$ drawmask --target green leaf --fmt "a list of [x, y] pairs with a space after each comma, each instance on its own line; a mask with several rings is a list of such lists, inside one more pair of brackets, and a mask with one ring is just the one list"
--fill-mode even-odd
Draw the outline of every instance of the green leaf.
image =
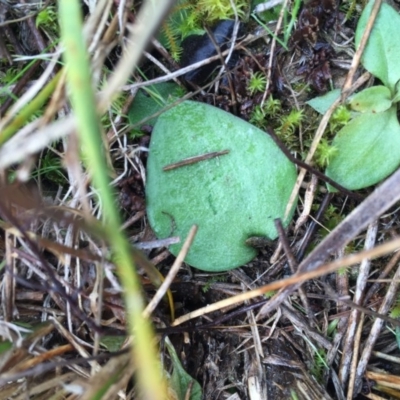
[[341, 94], [341, 89], [334, 89], [334, 90], [327, 92], [325, 95], [314, 98], [306, 102], [307, 104], [313, 108], [318, 112], [323, 115], [340, 96]]
[[[170, 380], [171, 389], [175, 392], [173, 397], [179, 400], [185, 400], [187, 391], [190, 390], [190, 400], [201, 400], [202, 396], [201, 388], [200, 384], [196, 381], [185, 371], [173, 346], [169, 339], [170, 338], [166, 338], [165, 343], [167, 349], [170, 356], [173, 367], [173, 371]], [[190, 383], [193, 387], [189, 388]]]
[[398, 81], [395, 86], [394, 95], [392, 101], [393, 104], [398, 103], [400, 100], [400, 81]]
[[[330, 159], [330, 163], [326, 171], [326, 175], [345, 187], [351, 190], [355, 190], [367, 187], [376, 184], [389, 175], [400, 165], [400, 126], [397, 119], [396, 111], [396, 107], [392, 107], [388, 110], [380, 113], [364, 113], [354, 119], [349, 123], [338, 133], [333, 141], [332, 145], [338, 149], [337, 153]], [[331, 192], [335, 190], [330, 187]]]
[[[392, 7], [384, 2], [381, 7], [362, 57], [363, 66], [372, 74], [380, 79], [384, 85], [388, 87], [393, 92], [396, 84], [400, 77], [400, 65], [399, 61], [400, 53], [400, 42], [398, 35], [400, 28], [400, 16]], [[374, 2], [371, 0], [365, 8], [358, 23], [355, 36], [356, 47], [358, 47], [362, 36], [371, 13]]]
[[[128, 112], [129, 124], [134, 125], [149, 117], [163, 109], [166, 105], [170, 104], [182, 95], [182, 90], [176, 83], [170, 82], [167, 82], [149, 86], [144, 89], [139, 90]], [[154, 117], [144, 122], [149, 125], [154, 125], [158, 117]]]
[[[197, 268], [207, 271], [224, 271], [240, 266], [250, 261], [257, 254], [256, 250], [244, 244], [247, 238], [253, 236], [265, 236], [274, 240], [277, 236], [273, 219], [284, 217], [285, 210], [296, 179], [296, 169], [267, 134], [250, 124], [226, 112], [206, 104], [186, 100], [160, 116], [153, 130], [147, 167], [147, 211], [150, 224], [158, 237], [180, 236], [182, 243], [170, 246], [170, 251], [176, 256], [193, 223], [198, 225], [198, 232], [185, 261]], [[225, 150], [230, 153], [164, 172], [165, 166], [188, 158]], [[289, 224], [290, 216], [283, 223]]]
[[126, 336], [113, 336], [103, 335], [105, 336], [101, 336], [100, 343], [103, 346], [109, 351], [111, 352], [120, 350], [124, 343], [126, 339]]
[[362, 112], [366, 112], [375, 113], [382, 112], [387, 110], [391, 107], [392, 103], [390, 90], [384, 86], [373, 86], [362, 91], [356, 94], [351, 98], [349, 103], [352, 109], [356, 111]]
[[395, 336], [397, 345], [400, 350], [400, 327], [398, 326], [396, 326], [395, 331]]

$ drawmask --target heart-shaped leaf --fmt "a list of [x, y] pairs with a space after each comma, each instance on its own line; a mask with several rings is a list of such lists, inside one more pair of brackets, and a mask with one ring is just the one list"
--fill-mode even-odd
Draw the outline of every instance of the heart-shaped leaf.
[[[186, 259], [191, 266], [208, 271], [224, 271], [245, 264], [256, 256], [256, 250], [244, 244], [249, 236], [265, 236], [271, 239], [278, 237], [273, 220], [279, 218], [283, 219], [288, 200], [296, 179], [295, 166], [290, 162], [267, 134], [248, 123], [226, 112], [206, 104], [186, 101], [168, 111], [160, 116], [153, 130], [147, 167], [147, 179], [146, 190], [148, 219], [157, 236], [162, 239], [172, 235], [179, 235], [182, 243], [193, 224], [198, 225], [198, 232]], [[186, 159], [216, 152], [220, 155], [167, 171], [162, 170], [165, 166]], [[176, 255], [181, 247], [181, 243], [170, 247], [171, 252]], [[290, 222], [291, 215], [284, 223]]]
[[[400, 126], [397, 119], [396, 111], [396, 107], [392, 107], [388, 110], [380, 113], [364, 113], [355, 118], [349, 123], [338, 133], [333, 141], [332, 145], [336, 147], [337, 151], [331, 160], [326, 171], [326, 175], [345, 187], [351, 190], [356, 190], [370, 186], [379, 182], [393, 172], [400, 164]], [[330, 190], [335, 191], [331, 187]]]
[[[392, 7], [384, 2], [381, 7], [362, 57], [362, 62], [365, 68], [372, 74], [380, 79], [384, 85], [388, 87], [393, 94], [396, 84], [400, 77], [400, 65], [399, 61], [400, 53], [400, 41], [398, 37], [400, 26], [400, 16]], [[371, 0], [363, 11], [357, 26], [355, 37], [356, 47], [358, 47], [362, 36], [371, 13], [371, 10], [375, 1]]]
[[366, 112], [375, 113], [382, 112], [387, 110], [391, 107], [392, 103], [390, 90], [387, 87], [379, 85], [381, 86], [375, 86], [365, 89], [358, 93], [353, 96], [350, 100], [350, 105], [353, 110], [361, 112]]

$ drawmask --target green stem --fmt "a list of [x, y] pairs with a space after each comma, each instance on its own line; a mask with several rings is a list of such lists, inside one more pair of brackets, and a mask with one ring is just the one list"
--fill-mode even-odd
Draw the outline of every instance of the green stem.
[[96, 104], [92, 86], [92, 80], [82, 24], [81, 8], [79, 0], [59, 0], [59, 10], [62, 41], [65, 47], [65, 57], [67, 72], [67, 80], [71, 95], [71, 102], [76, 116], [78, 130], [85, 154], [84, 158], [87, 162], [87, 166], [93, 178], [93, 184], [97, 188], [103, 206], [107, 235], [113, 254], [118, 255], [115, 260], [120, 280], [124, 287], [124, 294], [127, 311], [127, 319], [130, 332], [133, 337], [132, 356], [137, 369], [138, 384], [143, 399], [157, 400], [166, 398], [166, 391], [164, 382], [161, 377], [161, 369], [156, 351], [154, 334], [150, 322], [142, 316], [144, 305], [139, 282], [131, 252], [131, 248], [127, 239], [120, 229], [121, 223], [119, 215], [115, 205], [115, 196], [109, 185], [109, 174], [103, 151], [102, 135], [99, 116], [96, 110]]

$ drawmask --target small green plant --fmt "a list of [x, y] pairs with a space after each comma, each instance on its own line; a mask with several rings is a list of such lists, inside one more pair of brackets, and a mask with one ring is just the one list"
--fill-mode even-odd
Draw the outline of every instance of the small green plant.
[[330, 161], [337, 153], [338, 149], [334, 146], [329, 143], [327, 139], [323, 138], [319, 144], [315, 155], [315, 159], [318, 165], [323, 168], [328, 166], [330, 162]]
[[51, 151], [49, 149], [44, 155], [44, 156], [40, 158], [40, 164], [37, 171], [33, 172], [32, 177], [38, 177], [44, 178], [55, 183], [59, 185], [64, 185], [68, 180], [64, 172], [64, 169], [62, 165], [59, 157]]
[[260, 71], [253, 73], [250, 77], [247, 88], [249, 92], [253, 95], [257, 92], [261, 92], [265, 90], [266, 84], [266, 76]]
[[52, 28], [57, 25], [57, 15], [54, 7], [46, 7], [44, 10], [40, 11], [36, 18], [36, 27]]
[[274, 296], [277, 292], [278, 291], [272, 290], [270, 291], [265, 292], [263, 296], [264, 296], [264, 298], [268, 299]]
[[390, 317], [396, 319], [400, 318], [400, 295], [399, 295], [390, 313]]
[[0, 83], [3, 85], [9, 85], [13, 83], [17, 80], [18, 76], [18, 70], [15, 68], [12, 67], [8, 68], [4, 68], [2, 72], [0, 72]]
[[197, 0], [193, 1], [183, 0], [179, 0], [173, 9], [171, 14], [162, 27], [160, 41], [170, 52], [173, 59], [179, 61], [182, 51], [181, 44], [182, 40], [191, 35], [205, 34], [204, 25], [212, 25], [221, 20], [231, 19], [235, 17], [235, 12], [230, 1], [233, 1], [238, 16], [243, 19], [249, 6], [247, 0]]
[[[180, 399], [201, 400], [202, 396], [202, 390], [200, 384], [191, 376], [186, 372], [182, 365], [178, 355], [173, 345], [167, 336], [165, 342], [165, 346], [169, 354], [171, 360], [172, 368], [173, 368], [171, 374], [167, 374], [168, 384], [168, 391], [169, 395], [168, 398], [175, 399]], [[186, 395], [190, 392], [190, 396]]]
[[268, 124], [267, 118], [266, 117], [266, 113], [261, 105], [256, 105], [258, 106], [255, 106], [251, 114], [249, 122], [261, 129], [265, 128]]
[[295, 133], [296, 129], [299, 128], [304, 116], [303, 110], [299, 110], [293, 109], [287, 114], [280, 117], [280, 126], [276, 128], [276, 133], [281, 139], [287, 147], [291, 148], [295, 144], [299, 141]]
[[[348, 104], [352, 111], [352, 119], [349, 120], [350, 112], [344, 108], [338, 110], [332, 123], [334, 129], [344, 123], [344, 125], [336, 135], [332, 143], [336, 151], [328, 157], [329, 162], [325, 174], [349, 190], [356, 190], [376, 184], [396, 170], [400, 164], [400, 132], [400, 126], [397, 116], [397, 110], [400, 99], [400, 65], [398, 61], [400, 54], [400, 43], [397, 38], [397, 34], [400, 28], [400, 16], [389, 4], [383, 3], [381, 7], [362, 57], [362, 64], [369, 72], [381, 81], [382, 85], [370, 87], [350, 97]], [[335, 90], [322, 97], [311, 100], [308, 104], [323, 114], [340, 95], [340, 91]], [[363, 11], [357, 26], [355, 37], [356, 47], [358, 47], [369, 19], [374, 1], [370, 1]], [[328, 185], [330, 191], [336, 190]]]
[[211, 287], [214, 283], [225, 282], [227, 281], [227, 276], [225, 273], [224, 275], [220, 275], [212, 276], [202, 288], [203, 293], [207, 293]]
[[267, 116], [271, 118], [273, 118], [280, 114], [282, 110], [282, 105], [280, 100], [278, 99], [274, 99], [271, 95], [267, 100], [265, 106], [265, 111]]
[[351, 117], [351, 112], [348, 107], [344, 105], [340, 105], [335, 111], [330, 119], [329, 123], [329, 127], [331, 132], [335, 132], [345, 126], [350, 121]]
[[278, 118], [282, 111], [282, 106], [280, 100], [274, 99], [271, 95], [267, 100], [263, 106], [260, 105], [256, 105], [253, 110], [250, 117], [250, 122], [261, 129], [265, 129], [267, 125], [271, 124], [273, 120]]
[[[225, 19], [234, 18], [235, 14], [234, 9], [232, 6], [231, 0], [197, 0], [197, 9], [205, 18], [209, 22], [213, 22]], [[237, 13], [239, 17], [244, 17], [248, 4], [247, 0], [234, 0], [233, 2]]]
[[321, 382], [323, 377], [324, 372], [327, 367], [326, 357], [327, 355], [325, 350], [323, 349], [318, 349], [314, 354], [314, 361], [310, 371], [312, 375], [316, 378], [317, 381]]

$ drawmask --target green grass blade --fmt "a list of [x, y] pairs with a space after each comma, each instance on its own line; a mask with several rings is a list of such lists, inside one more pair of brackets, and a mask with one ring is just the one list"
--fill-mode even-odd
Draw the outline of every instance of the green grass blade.
[[109, 185], [109, 173], [103, 152], [103, 146], [101, 135], [100, 119], [96, 109], [88, 56], [83, 31], [80, 2], [76, 0], [59, 0], [59, 13], [62, 41], [65, 48], [65, 53], [64, 57], [67, 70], [67, 80], [71, 98], [71, 102], [76, 116], [78, 130], [82, 146], [85, 151], [84, 158], [87, 162], [87, 166], [93, 178], [93, 184], [97, 189], [103, 205], [107, 234], [113, 253], [118, 255], [116, 262], [119, 276], [124, 288], [124, 294], [128, 315], [127, 317], [131, 334], [134, 335], [132, 353], [137, 370], [138, 382], [143, 399], [163, 399], [167, 396], [164, 384], [161, 378], [161, 369], [154, 344], [154, 335], [149, 321], [141, 316], [144, 306], [139, 283], [132, 260], [130, 246], [126, 238], [120, 230], [121, 223], [119, 215], [115, 205], [115, 196]]

